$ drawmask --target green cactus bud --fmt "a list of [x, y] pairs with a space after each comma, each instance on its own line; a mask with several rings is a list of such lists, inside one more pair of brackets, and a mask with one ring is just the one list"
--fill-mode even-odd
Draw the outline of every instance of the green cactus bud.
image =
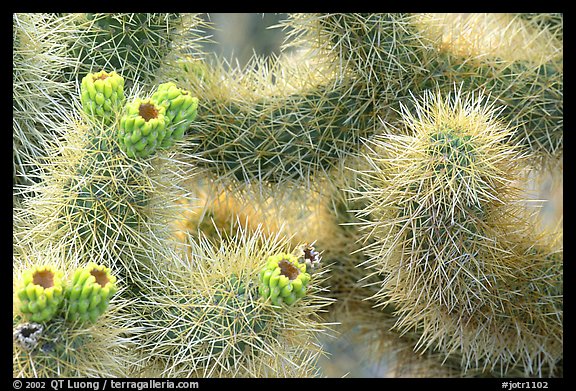
[[169, 147], [176, 141], [181, 139], [192, 121], [196, 118], [198, 103], [198, 98], [191, 96], [189, 91], [178, 88], [173, 82], [168, 82], [159, 85], [157, 91], [153, 94], [151, 99], [166, 108], [166, 115], [170, 123], [167, 127], [166, 137], [161, 144], [161, 147], [165, 148]]
[[306, 271], [306, 265], [302, 263], [298, 262], [298, 258], [290, 254], [280, 253], [273, 256], [269, 257], [265, 267], [260, 271], [260, 283], [259, 290], [260, 296], [264, 299], [270, 299], [274, 305], [280, 305], [284, 303], [291, 305], [299, 298], [303, 297], [306, 292], [306, 287], [310, 279], [310, 275]]
[[90, 262], [85, 268], [79, 269], [75, 272], [72, 286], [68, 287], [65, 294], [67, 301], [67, 319], [74, 321], [79, 320], [83, 322], [95, 322], [97, 318], [105, 312], [109, 303], [109, 299], [117, 292], [116, 281], [116, 277], [112, 275], [110, 269], [100, 265]]
[[118, 136], [120, 147], [130, 157], [139, 157], [143, 158], [152, 154], [161, 146], [166, 134], [167, 119], [165, 115], [166, 111], [165, 107], [156, 103], [154, 100], [136, 98], [134, 101], [126, 105], [126, 111], [120, 121]]
[[87, 74], [82, 80], [81, 85], [81, 101], [84, 111], [93, 118], [99, 121], [102, 120], [108, 124], [113, 122], [116, 117], [116, 113], [120, 111], [124, 104], [125, 98], [123, 89], [124, 87], [124, 79], [114, 71], [109, 73], [105, 71]]
[[23, 286], [18, 290], [17, 295], [21, 302], [20, 311], [33, 322], [46, 322], [53, 318], [59, 309], [63, 299], [63, 292], [62, 283], [63, 273], [48, 265], [46, 266], [40, 266], [27, 270], [23, 274]]

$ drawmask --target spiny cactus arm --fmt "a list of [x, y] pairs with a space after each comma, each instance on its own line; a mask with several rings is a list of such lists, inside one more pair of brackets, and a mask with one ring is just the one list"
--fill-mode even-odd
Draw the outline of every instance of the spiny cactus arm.
[[71, 17], [58, 18], [53, 15], [41, 13], [14, 13], [13, 18], [13, 167], [13, 184], [20, 186], [27, 186], [38, 181], [39, 174], [43, 169], [41, 161], [47, 154], [47, 147], [53, 139], [62, 136], [56, 132], [58, 123], [62, 120], [61, 113], [71, 107], [67, 98], [74, 87], [74, 83], [62, 79], [66, 69], [75, 65], [75, 61], [68, 57], [67, 38], [75, 31], [70, 23]]
[[[69, 120], [62, 125], [64, 137], [58, 144], [58, 148], [49, 160], [43, 182], [30, 189], [35, 193], [26, 199], [26, 205], [17, 211], [37, 223], [25, 235], [32, 241], [46, 243], [61, 241], [75, 251], [84, 252], [86, 257], [109, 267], [118, 262], [129, 268], [134, 267], [138, 247], [160, 245], [155, 234], [142, 234], [151, 231], [150, 216], [159, 217], [171, 209], [172, 201], [181, 196], [178, 188], [179, 179], [173, 177], [181, 168], [174, 158], [167, 156], [167, 160], [153, 156], [145, 158], [130, 158], [123, 152], [117, 138], [119, 118], [109, 123], [80, 111], [69, 113]], [[156, 197], [165, 198], [152, 208], [151, 203]], [[138, 99], [130, 93], [127, 101]], [[174, 194], [168, 191], [167, 186], [174, 190]], [[165, 107], [158, 106], [161, 112]]]
[[[188, 70], [185, 77], [173, 75], [169, 77], [177, 81], [194, 96], [202, 97], [198, 107], [198, 116], [190, 127], [188, 152], [197, 157], [198, 164], [210, 168], [219, 176], [235, 178], [246, 182], [255, 180], [281, 183], [299, 178], [308, 185], [313, 174], [328, 172], [342, 157], [353, 153], [361, 137], [371, 133], [375, 127], [370, 104], [362, 98], [363, 92], [352, 88], [346, 81], [326, 82], [326, 78], [332, 71], [320, 76], [309, 64], [306, 70], [293, 70], [289, 59], [278, 59], [277, 63], [272, 64], [257, 60], [246, 70], [228, 69], [221, 63], [210, 65], [193, 60], [183, 60]], [[277, 78], [277, 83], [272, 86], [269, 82], [271, 77]], [[202, 67], [202, 75], [198, 76], [197, 67]]]
[[279, 311], [272, 303], [261, 300], [258, 291], [258, 274], [270, 253], [288, 250], [289, 242], [284, 236], [265, 236], [261, 230], [250, 232], [240, 229], [231, 238], [216, 245], [201, 236], [190, 238], [191, 256], [178, 263], [171, 262], [155, 269], [150, 275], [138, 275], [144, 296], [135, 310], [142, 315], [142, 326], [145, 330], [138, 339], [139, 349], [146, 362], [151, 364], [160, 360], [164, 369], [160, 376], [179, 376], [192, 373], [204, 377], [253, 377], [270, 376], [275, 377], [298, 373], [309, 377], [316, 371], [313, 364], [321, 353], [315, 343], [316, 331], [328, 331], [329, 325], [320, 321], [319, 314], [331, 301], [323, 297], [318, 286], [311, 282], [308, 294], [294, 304]]
[[399, 110], [398, 103], [410, 104], [410, 92], [418, 95], [429, 89], [441, 88], [447, 93], [455, 84], [465, 84], [469, 90], [484, 89], [496, 97], [505, 108], [503, 114], [515, 130], [513, 143], [520, 141], [540, 159], [557, 158], [562, 151], [563, 96], [562, 37], [542, 24], [531, 24], [514, 15], [502, 14], [307, 14], [291, 16], [284, 24], [293, 28], [294, 45], [308, 44], [313, 52], [319, 53], [339, 63], [340, 75], [345, 75], [367, 92], [366, 98], [377, 108], [376, 113], [386, 119], [387, 112]]
[[340, 77], [350, 77], [358, 87], [366, 91], [366, 96], [385, 105], [390, 105], [395, 98], [406, 96], [410, 88], [409, 79], [426, 72], [426, 54], [433, 49], [432, 43], [414, 27], [414, 15], [401, 13], [328, 13], [326, 14], [292, 14], [282, 25], [290, 28], [288, 46], [303, 46], [320, 56], [325, 56], [337, 65]]
[[[531, 222], [522, 214], [522, 192], [512, 184], [526, 172], [520, 148], [505, 142], [511, 130], [497, 120], [492, 105], [483, 103], [483, 98], [456, 94], [445, 98], [438, 93], [425, 95], [416, 105], [417, 113], [403, 112], [404, 124], [412, 130], [404, 136], [388, 134], [376, 137], [370, 142], [371, 148], [366, 157], [371, 167], [360, 179], [360, 188], [352, 191], [364, 194], [368, 203], [357, 215], [364, 221], [365, 237], [375, 240], [364, 249], [371, 259], [373, 276], [381, 278], [380, 290], [371, 297], [384, 305], [393, 304], [399, 317], [395, 327], [402, 332], [422, 328], [418, 348], [461, 353], [463, 370], [477, 370], [481, 362], [491, 362], [491, 370], [516, 365], [527, 375], [544, 371], [541, 366], [532, 366], [532, 358], [543, 345], [527, 343], [537, 335], [540, 342], [544, 341], [551, 358], [544, 365], [552, 374], [559, 358], [556, 341], [545, 338], [545, 323], [556, 330], [555, 321], [539, 312], [538, 308], [525, 305], [520, 312], [510, 297], [516, 292], [530, 292], [533, 279], [545, 279], [550, 286], [558, 286], [558, 273], [549, 273], [548, 267], [531, 269], [532, 277], [524, 276], [525, 237], [531, 237]], [[512, 338], [510, 328], [511, 319], [525, 331]], [[539, 326], [528, 326], [528, 320], [538, 312]], [[447, 335], [459, 335], [453, 339], [441, 338], [441, 330], [452, 329]], [[510, 278], [524, 287], [510, 287]], [[544, 300], [555, 301], [555, 293]], [[535, 350], [516, 349], [528, 346]], [[476, 343], [481, 338], [485, 343]]]
[[514, 130], [511, 136], [513, 143], [520, 143], [529, 152], [533, 154], [537, 163], [555, 162], [562, 153], [563, 133], [563, 62], [562, 37], [542, 24], [531, 24], [517, 15], [507, 14], [472, 14], [468, 15], [454, 14], [423, 14], [414, 19], [420, 33], [432, 41], [437, 49], [435, 58], [431, 58], [429, 65], [430, 77], [425, 81], [414, 86], [414, 92], [438, 86], [449, 90], [452, 83], [462, 83], [470, 90], [483, 89], [490, 92], [504, 108], [502, 116]]
[[74, 14], [77, 32], [69, 38], [70, 56], [78, 59], [79, 66], [71, 69], [68, 77], [79, 80], [84, 74], [102, 69], [113, 69], [124, 76], [129, 87], [137, 83], [152, 83], [155, 79], [157, 70], [174, 50], [200, 52], [198, 41], [203, 39], [198, 33], [198, 28], [204, 24], [199, 14], [163, 13], [93, 13], [89, 14]]
[[60, 106], [72, 111], [71, 98], [76, 92], [74, 85], [88, 73], [112, 68], [126, 77], [130, 87], [138, 80], [143, 80], [151, 85], [161, 64], [175, 53], [193, 52], [197, 56], [203, 56], [198, 43], [204, 39], [196, 29], [205, 23], [198, 14], [189, 14], [120, 13], [112, 14], [57, 14], [37, 13], [33, 14], [13, 14], [14, 47], [13, 63], [15, 87], [13, 91], [15, 113], [13, 130], [14, 148], [14, 184], [28, 184], [38, 181], [38, 174], [44, 167], [36, 162], [48, 155], [47, 146], [55, 136], [62, 136], [53, 133], [64, 119], [60, 114], [65, 111]]

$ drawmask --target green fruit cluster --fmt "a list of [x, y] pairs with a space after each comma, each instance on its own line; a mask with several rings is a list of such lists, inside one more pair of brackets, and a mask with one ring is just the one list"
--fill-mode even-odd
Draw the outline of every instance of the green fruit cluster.
[[46, 322], [53, 318], [58, 311], [63, 300], [63, 273], [50, 266], [37, 266], [28, 270], [23, 273], [23, 286], [17, 293], [21, 303], [20, 311], [33, 322]]
[[134, 101], [126, 105], [126, 111], [120, 121], [118, 136], [120, 147], [130, 157], [147, 157], [154, 153], [161, 145], [166, 135], [167, 119], [165, 115], [166, 110], [164, 106], [158, 105], [153, 99], [146, 99], [136, 98]]
[[120, 121], [118, 135], [119, 147], [131, 157], [138, 157], [143, 158], [151, 155], [158, 149], [168, 148], [173, 145], [175, 141], [180, 140], [196, 116], [198, 104], [198, 98], [192, 97], [188, 91], [180, 89], [173, 82], [161, 84], [151, 98], [145, 99], [137, 98], [132, 102], [126, 105], [126, 110]]
[[67, 319], [93, 322], [106, 311], [111, 297], [117, 292], [116, 277], [112, 275], [109, 268], [90, 262], [85, 268], [79, 268], [75, 271], [71, 285], [66, 285], [63, 278], [63, 272], [51, 266], [37, 266], [25, 271], [22, 277], [23, 281], [22, 286], [17, 292], [21, 303], [20, 310], [31, 322], [47, 322], [55, 317], [64, 303]]
[[172, 82], [168, 82], [159, 85], [158, 89], [152, 96], [152, 100], [165, 107], [166, 111], [166, 115], [170, 124], [166, 130], [166, 136], [161, 144], [162, 149], [172, 146], [174, 141], [181, 140], [185, 132], [189, 127], [191, 123], [196, 117], [198, 105], [198, 98], [191, 96], [190, 92], [179, 88]]
[[259, 277], [260, 284], [259, 289], [259, 293], [263, 299], [270, 299], [274, 305], [280, 305], [284, 303], [291, 305], [306, 294], [307, 285], [310, 280], [310, 274], [306, 273], [306, 265], [298, 262], [298, 258], [290, 254], [280, 253], [268, 258], [266, 265], [260, 272]]
[[114, 71], [109, 73], [103, 70], [99, 72], [87, 74], [82, 80], [81, 87], [81, 101], [84, 111], [89, 115], [95, 119], [104, 121], [104, 123], [108, 124], [114, 121], [116, 117], [116, 113], [120, 111], [124, 104], [124, 79]]
[[84, 268], [77, 269], [73, 276], [72, 285], [66, 289], [66, 296], [68, 303], [67, 314], [67, 318], [73, 321], [79, 320], [84, 322], [88, 321], [95, 322], [97, 318], [105, 312], [108, 307], [110, 299], [117, 291], [116, 281], [116, 277], [112, 275], [109, 268], [91, 262]]

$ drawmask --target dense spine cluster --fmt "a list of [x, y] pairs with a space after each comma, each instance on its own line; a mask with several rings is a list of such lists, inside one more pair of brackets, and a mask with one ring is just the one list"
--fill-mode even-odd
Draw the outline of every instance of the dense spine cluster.
[[69, 56], [66, 37], [72, 33], [73, 29], [70, 24], [70, 17], [58, 18], [51, 14], [39, 13], [14, 13], [13, 18], [13, 136], [13, 181], [15, 185], [29, 185], [38, 181], [38, 177], [43, 170], [42, 161], [53, 138], [61, 136], [56, 130], [58, 124], [62, 119], [62, 112], [71, 107], [66, 98], [74, 87], [73, 82], [66, 80], [63, 76], [67, 68], [74, 66], [75, 60]]
[[141, 325], [144, 330], [138, 338], [139, 351], [145, 358], [147, 365], [153, 365], [154, 361], [162, 360], [162, 376], [245, 377], [312, 375], [315, 370], [313, 365], [321, 351], [315, 347], [316, 330], [329, 331], [329, 326], [321, 321], [319, 314], [331, 302], [319, 295], [321, 289], [311, 280], [309, 293], [298, 302], [280, 309], [269, 301], [262, 300], [259, 293], [259, 274], [268, 257], [274, 253], [287, 251], [288, 241], [281, 237], [265, 237], [261, 231], [249, 232], [238, 230], [227, 246], [216, 252], [211, 242], [201, 236], [189, 242], [192, 255], [150, 276], [140, 276], [143, 297], [135, 309], [142, 315]]
[[[395, 327], [402, 331], [420, 329], [419, 347], [439, 349], [448, 355], [455, 349], [461, 352], [463, 370], [486, 368], [504, 373], [516, 365], [528, 375], [551, 375], [561, 357], [557, 337], [561, 338], [561, 298], [556, 290], [550, 291], [543, 286], [558, 287], [561, 272], [549, 273], [554, 263], [552, 253], [537, 251], [528, 257], [525, 238], [532, 237], [530, 220], [524, 220], [519, 210], [522, 194], [514, 185], [515, 180], [522, 177], [525, 166], [518, 147], [506, 143], [510, 130], [496, 120], [493, 109], [479, 97], [456, 94], [445, 98], [437, 94], [427, 94], [422, 102], [416, 102], [417, 112], [404, 112], [405, 136], [380, 136], [371, 142], [368, 157], [371, 168], [363, 173], [361, 191], [369, 202], [359, 216], [364, 219], [365, 235], [375, 240], [366, 248], [376, 273], [382, 277], [379, 291], [373, 297], [380, 305], [393, 304], [399, 317]], [[520, 302], [511, 298], [519, 291], [532, 292], [539, 298]], [[549, 338], [544, 323], [555, 330], [555, 337]], [[534, 281], [542, 281], [543, 287], [534, 287]], [[453, 330], [443, 336], [439, 330]], [[515, 336], [512, 330], [525, 330]], [[545, 357], [536, 360], [542, 350]]]
[[78, 67], [72, 70], [71, 76], [80, 75], [105, 69], [113, 69], [121, 73], [127, 81], [127, 85], [131, 86], [137, 82], [146, 83], [153, 81], [157, 70], [163, 61], [182, 37], [184, 29], [198, 23], [194, 20], [197, 16], [191, 15], [186, 16], [176, 13], [117, 13], [113, 14], [99, 13], [75, 14], [76, 33], [70, 40], [70, 52], [79, 62]]

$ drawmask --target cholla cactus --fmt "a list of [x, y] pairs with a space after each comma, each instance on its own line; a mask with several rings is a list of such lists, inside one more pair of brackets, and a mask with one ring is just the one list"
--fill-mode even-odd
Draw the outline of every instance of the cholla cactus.
[[[297, 49], [267, 60], [256, 58], [243, 69], [204, 57], [196, 45], [198, 16], [178, 14], [63, 14], [45, 18], [61, 26], [43, 42], [60, 47], [65, 61], [47, 76], [56, 89], [48, 91], [50, 118], [42, 127], [61, 138], [40, 141], [45, 152], [25, 155], [43, 171], [15, 204], [14, 273], [48, 264], [63, 270], [69, 284], [59, 310], [43, 313], [36, 295], [14, 286], [14, 374], [20, 376], [225, 376], [250, 377], [319, 376], [320, 335], [342, 320], [339, 330], [361, 330], [375, 360], [396, 348], [422, 358], [411, 376], [561, 376], [563, 338], [562, 227], [552, 232], [540, 228], [524, 187], [545, 168], [561, 167], [563, 144], [562, 15], [468, 14], [294, 14], [279, 25], [291, 31], [283, 48]], [[26, 19], [40, 25], [42, 20], [15, 15], [15, 111], [32, 130], [43, 120], [42, 98], [28, 102], [22, 87], [41, 74], [26, 66]], [[28, 133], [18, 131], [16, 141], [26, 143]], [[175, 219], [184, 228], [171, 238]], [[120, 95], [119, 75], [126, 80], [126, 90]], [[44, 61], [50, 50], [39, 46]], [[116, 275], [121, 289], [113, 295]]]
[[[545, 323], [561, 338], [562, 333], [557, 322], [562, 306], [556, 291], [534, 287], [534, 281], [543, 281], [543, 285], [558, 287], [560, 272], [549, 273], [554, 261], [551, 253], [537, 251], [528, 258], [523, 236], [531, 237], [529, 222], [522, 219], [518, 207], [521, 197], [520, 189], [515, 189], [514, 181], [523, 176], [523, 157], [515, 146], [505, 143], [510, 130], [496, 120], [494, 112], [480, 97], [456, 95], [446, 97], [429, 93], [422, 102], [416, 102], [417, 113], [403, 112], [406, 136], [389, 135], [374, 138], [368, 156], [371, 168], [363, 174], [361, 191], [369, 201], [359, 216], [365, 219], [366, 235], [375, 240], [366, 249], [377, 273], [382, 276], [380, 290], [372, 297], [382, 304], [394, 304], [400, 317], [396, 325], [403, 332], [422, 324], [420, 346], [432, 347], [448, 353], [458, 348], [463, 354], [462, 365], [465, 370], [490, 365], [490, 369], [512, 367], [519, 363], [527, 375], [552, 373], [559, 358], [558, 340], [546, 337], [550, 330], [542, 327]], [[510, 298], [518, 291], [537, 292], [538, 299], [521, 304]], [[459, 331], [459, 337], [438, 336], [439, 329]], [[526, 331], [516, 336], [511, 335], [510, 325]], [[537, 302], [549, 305], [543, 312]], [[543, 350], [546, 358], [537, 359]], [[515, 275], [513, 285], [510, 281], [510, 275]], [[539, 340], [534, 346], [528, 341]], [[528, 264], [537, 266], [526, 269]]]
[[29, 185], [38, 181], [38, 176], [43, 168], [41, 159], [46, 155], [47, 146], [53, 138], [61, 136], [56, 131], [63, 109], [69, 109], [70, 105], [66, 98], [74, 87], [72, 82], [64, 80], [62, 76], [67, 68], [74, 66], [75, 60], [69, 56], [67, 38], [74, 30], [69, 24], [70, 17], [59, 18], [51, 14], [39, 13], [14, 13], [13, 18], [13, 158], [13, 176], [15, 185]]
[[422, 35], [432, 40], [440, 55], [429, 66], [436, 77], [426, 80], [420, 87], [427, 87], [431, 82], [449, 87], [449, 83], [462, 82], [468, 90], [483, 89], [490, 92], [503, 108], [500, 116], [512, 125], [512, 143], [519, 144], [527, 151], [534, 155], [533, 166], [553, 164], [561, 156], [563, 148], [563, 54], [562, 35], [547, 26], [528, 23], [519, 15], [511, 14], [425, 14], [417, 15], [415, 23]]
[[[113, 69], [122, 74], [126, 80], [129, 87], [137, 82], [148, 83], [154, 80], [156, 71], [174, 48], [185, 46], [187, 50], [194, 46], [193, 29], [203, 23], [198, 16], [190, 14], [166, 13], [89, 13], [85, 14], [73, 14], [76, 31], [69, 39], [71, 55], [78, 59], [79, 65], [71, 71], [70, 77], [74, 77], [103, 69]], [[188, 40], [187, 45], [184, 39]]]
[[[109, 267], [117, 263], [137, 263], [139, 248], [153, 247], [152, 243], [159, 243], [154, 234], [142, 234], [155, 228], [149, 222], [154, 221], [161, 225], [162, 215], [171, 208], [172, 200], [180, 197], [178, 186], [181, 168], [179, 164], [167, 165], [162, 159], [151, 156], [134, 159], [122, 151], [117, 137], [119, 118], [110, 123], [95, 121], [83, 111], [71, 112], [67, 121], [60, 125], [66, 137], [57, 143], [58, 147], [50, 158], [43, 181], [30, 189], [37, 196], [27, 198], [16, 214], [22, 214], [21, 221], [27, 221], [30, 226], [15, 235], [23, 235], [29, 240], [40, 243], [61, 242], [72, 250], [81, 252], [90, 260]], [[128, 102], [139, 99], [132, 92], [127, 94]], [[164, 112], [164, 107], [158, 106], [160, 112]], [[152, 169], [152, 159], [156, 162]], [[158, 208], [150, 208], [157, 203]]]
[[[52, 278], [55, 289], [59, 284], [71, 287], [73, 271], [78, 268], [81, 259], [57, 243], [45, 247], [21, 241], [16, 236], [13, 264], [14, 292], [13, 305], [13, 376], [46, 378], [65, 377], [127, 376], [137, 365], [133, 354], [131, 338], [138, 330], [133, 322], [138, 316], [128, 310], [133, 302], [124, 295], [125, 288], [120, 288], [119, 294], [113, 297], [108, 308], [95, 322], [83, 324], [67, 320], [65, 314], [66, 300], [60, 300], [59, 308], [51, 318], [38, 321], [27, 321], [28, 313], [22, 308], [17, 285], [31, 275], [43, 280], [38, 282], [45, 284]], [[63, 299], [65, 288], [61, 294]], [[49, 294], [45, 288], [45, 294]]]
[[266, 238], [260, 229], [253, 233], [239, 231], [225, 248], [214, 244], [202, 237], [190, 241], [192, 257], [172, 266], [164, 265], [151, 276], [139, 275], [143, 295], [135, 310], [142, 315], [142, 326], [145, 330], [138, 339], [139, 351], [153, 367], [157, 360], [163, 360], [161, 376], [241, 377], [282, 376], [282, 368], [288, 373], [299, 372], [308, 376], [316, 371], [314, 363], [321, 352], [314, 342], [319, 331], [329, 332], [329, 325], [320, 321], [320, 314], [331, 301], [321, 296], [321, 288], [317, 284], [321, 275], [310, 281], [308, 293], [298, 301], [281, 309], [269, 301], [262, 301], [258, 292], [260, 271], [270, 255], [287, 250], [288, 241], [281, 237]]
[[127, 87], [131, 87], [139, 80], [152, 83], [160, 65], [175, 50], [182, 52], [193, 50], [201, 57], [201, 53], [196, 42], [199, 38], [197, 28], [205, 23], [195, 14], [150, 14], [142, 13], [88, 14], [18, 13], [13, 15], [13, 77], [14, 81], [13, 98], [14, 103], [13, 140], [14, 183], [27, 185], [38, 181], [44, 166], [42, 159], [50, 155], [50, 146], [53, 139], [62, 136], [60, 123], [66, 120], [64, 113], [73, 110], [73, 100], [77, 93], [75, 86], [89, 73], [94, 73], [106, 69], [115, 71], [126, 79]]

